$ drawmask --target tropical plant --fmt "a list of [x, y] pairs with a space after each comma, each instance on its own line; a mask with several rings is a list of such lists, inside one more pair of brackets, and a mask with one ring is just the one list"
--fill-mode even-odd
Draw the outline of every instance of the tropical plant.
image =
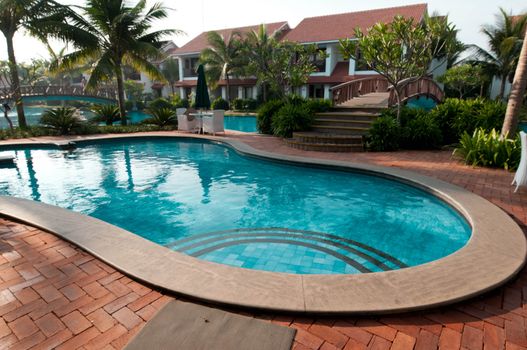
[[327, 112], [331, 109], [332, 105], [332, 101], [331, 100], [323, 99], [309, 99], [305, 101], [306, 107], [313, 113], [320, 113]]
[[270, 100], [263, 104], [262, 104], [258, 110], [257, 117], [257, 127], [260, 133], [265, 134], [273, 134], [272, 124], [273, 116], [284, 106], [285, 102], [282, 100]]
[[7, 53], [9, 62], [10, 80], [12, 94], [17, 110], [19, 126], [23, 128], [27, 127], [20, 90], [19, 68], [17, 62], [14, 47], [14, 35], [22, 29], [41, 40], [45, 41], [47, 37], [51, 37], [63, 40], [69, 39], [73, 34], [78, 32], [77, 28], [68, 24], [65, 19], [76, 16], [74, 12], [70, 8], [52, 0], [0, 0], [0, 30], [5, 37], [7, 46]]
[[380, 116], [373, 122], [368, 134], [368, 148], [374, 151], [393, 151], [398, 149], [400, 145], [401, 127], [395, 118], [391, 116]]
[[117, 106], [112, 104], [103, 104], [99, 105], [95, 105], [91, 110], [96, 116], [90, 120], [96, 123], [104, 122], [107, 125], [113, 125], [113, 123], [120, 120], [119, 110]]
[[148, 124], [155, 125], [160, 127], [164, 127], [173, 125], [177, 126], [177, 117], [176, 113], [173, 109], [169, 108], [150, 108], [147, 112], [152, 116], [142, 121], [143, 124]]
[[271, 122], [273, 133], [275, 136], [284, 137], [291, 137], [293, 132], [309, 130], [314, 121], [314, 117], [310, 110], [308, 110], [304, 104], [298, 105], [287, 103], [278, 110]]
[[175, 92], [175, 86], [176, 82], [180, 80], [179, 73], [179, 65], [178, 60], [174, 59], [170, 57], [170, 58], [166, 59], [162, 64], [162, 73], [165, 78], [165, 80], [169, 83], [171, 90], [171, 92], [174, 96]]
[[124, 88], [127, 99], [127, 100], [138, 101], [142, 98], [144, 87], [143, 83], [137, 81], [131, 80], [125, 80], [124, 83]]
[[41, 117], [39, 123], [45, 127], [49, 129], [53, 130], [61, 135], [69, 134], [76, 129], [80, 127], [82, 123], [80, 119], [75, 115], [75, 108], [61, 107], [54, 109], [49, 109], [44, 112]]
[[497, 98], [501, 100], [504, 96], [506, 82], [511, 78], [514, 73], [518, 60], [527, 23], [527, 15], [517, 16], [512, 16], [501, 7], [496, 17], [496, 23], [493, 25], [484, 25], [481, 32], [486, 36], [489, 48], [488, 51], [480, 47], [474, 46], [476, 59], [479, 59], [485, 72], [492, 77], [497, 76], [500, 80], [500, 89]]
[[215, 87], [222, 78], [226, 81], [227, 99], [230, 102], [230, 77], [243, 75], [243, 71], [246, 63], [245, 57], [242, 53], [243, 46], [240, 32], [232, 32], [227, 38], [215, 31], [210, 31], [207, 36], [209, 47], [202, 51], [200, 57], [200, 61], [205, 65], [207, 77], [207, 81], [210, 83], [211, 87]]
[[423, 110], [418, 110], [418, 111], [415, 117], [406, 121], [403, 128], [400, 141], [402, 147], [408, 149], [434, 149], [439, 148], [442, 144], [443, 137], [442, 136], [442, 132], [433, 116]]
[[519, 137], [513, 139], [505, 138], [501, 138], [499, 132], [494, 129], [487, 133], [484, 129], [476, 129], [472, 135], [465, 132], [461, 138], [459, 147], [454, 150], [454, 154], [462, 157], [467, 164], [474, 166], [479, 166], [496, 167], [513, 170], [518, 167], [521, 156], [521, 143]]
[[117, 83], [118, 101], [122, 125], [126, 125], [125, 95], [123, 69], [125, 65], [146, 73], [152, 78], [163, 81], [164, 77], [155, 64], [150, 63], [163, 57], [160, 50], [162, 37], [179, 32], [175, 30], [165, 30], [151, 31], [154, 21], [167, 17], [167, 8], [159, 3], [147, 9], [145, 0], [141, 0], [132, 7], [125, 0], [88, 0], [85, 6], [81, 8], [83, 13], [75, 19], [75, 25], [79, 32], [71, 37], [77, 50], [64, 56], [61, 61], [52, 64], [53, 69], [70, 68], [91, 59], [96, 60], [89, 72], [90, 76], [86, 85], [86, 89], [94, 89], [102, 82], [115, 79]]
[[401, 16], [396, 16], [391, 23], [377, 23], [366, 32], [364, 32], [358, 28], [355, 32], [355, 40], [340, 40], [340, 49], [346, 58], [360, 59], [369, 67], [384, 77], [393, 88], [397, 102], [397, 119], [400, 123], [401, 101], [402, 89], [408, 84], [428, 74], [432, 60], [437, 57], [449, 56], [454, 47], [456, 30], [449, 22], [447, 18], [425, 20], [422, 25], [416, 24], [412, 18], [407, 19]]
[[439, 77], [438, 81], [445, 84], [449, 88], [456, 91], [458, 93], [458, 97], [461, 99], [470, 91], [482, 85], [485, 79], [482, 69], [480, 65], [462, 64], [448, 69], [445, 74]]
[[174, 105], [171, 102], [164, 98], [160, 97], [148, 103], [147, 107], [149, 110], [156, 109], [174, 109]]
[[217, 110], [229, 110], [229, 105], [228, 101], [227, 101], [221, 97], [218, 97], [212, 102], [211, 107], [212, 109]]
[[515, 133], [518, 125], [520, 111], [527, 86], [527, 28], [524, 36], [522, 48], [516, 70], [509, 98], [503, 126], [501, 130], [501, 137], [504, 138]]

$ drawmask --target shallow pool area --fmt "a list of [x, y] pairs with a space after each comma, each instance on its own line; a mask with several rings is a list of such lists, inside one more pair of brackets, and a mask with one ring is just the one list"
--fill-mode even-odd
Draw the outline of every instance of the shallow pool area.
[[393, 270], [434, 261], [455, 252], [466, 244], [471, 234], [471, 228], [462, 216], [440, 199], [420, 189], [397, 181], [361, 173], [302, 167], [246, 157], [226, 146], [207, 141], [186, 139], [131, 139], [118, 141], [89, 142], [72, 151], [62, 151], [53, 147], [36, 149], [24, 147], [14, 150], [16, 161], [14, 165], [0, 166], [0, 194], [36, 200], [80, 212], [106, 221], [166, 247], [204, 260], [244, 268], [298, 274], [353, 274]]

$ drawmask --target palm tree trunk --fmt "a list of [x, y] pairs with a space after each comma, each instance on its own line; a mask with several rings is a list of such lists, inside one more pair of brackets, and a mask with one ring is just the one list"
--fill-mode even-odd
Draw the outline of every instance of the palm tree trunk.
[[119, 64], [116, 68], [117, 89], [118, 91], [118, 102], [121, 120], [121, 125], [127, 125], [126, 112], [125, 103], [125, 99], [124, 84], [122, 70], [120, 65]]
[[227, 101], [230, 102], [230, 81], [229, 76], [230, 75], [226, 74], [226, 87], [227, 89], [226, 93]]
[[523, 98], [527, 85], [527, 29], [524, 38], [522, 48], [519, 58], [512, 86], [501, 134], [501, 138], [510, 137], [514, 137], [518, 126], [518, 118]]
[[10, 35], [6, 35], [7, 48], [8, 54], [9, 64], [11, 79], [11, 87], [13, 91], [13, 98], [14, 98], [17, 111], [18, 119], [18, 123], [19, 127], [23, 128], [27, 128], [27, 124], [24, 111], [21, 93], [20, 86], [20, 80], [18, 74], [18, 68], [14, 51], [13, 40], [14, 33]]

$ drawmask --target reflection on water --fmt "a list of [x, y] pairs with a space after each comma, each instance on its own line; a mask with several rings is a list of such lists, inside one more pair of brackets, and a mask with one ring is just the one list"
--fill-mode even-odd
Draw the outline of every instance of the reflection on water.
[[191, 235], [228, 229], [247, 228], [278, 227], [327, 233], [362, 242], [399, 258], [407, 264], [412, 265], [437, 259], [462, 247], [470, 235], [470, 228], [455, 212], [436, 198], [410, 186], [376, 177], [349, 173], [282, 165], [241, 156], [228, 148], [207, 142], [160, 140], [141, 141], [137, 140], [107, 142], [85, 146], [71, 151], [52, 149], [25, 149], [16, 151], [16, 166], [0, 168], [0, 194], [32, 199], [74, 210], [102, 219], [161, 244], [166, 244]]

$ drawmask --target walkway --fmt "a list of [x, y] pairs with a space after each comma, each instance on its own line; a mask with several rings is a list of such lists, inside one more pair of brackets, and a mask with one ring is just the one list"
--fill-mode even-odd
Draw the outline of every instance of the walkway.
[[[171, 298], [129, 279], [100, 261], [52, 235], [30, 227], [0, 219], [0, 349], [7, 348], [25, 349], [29, 348], [100, 349], [121, 349], [155, 312]], [[311, 318], [294, 315], [253, 315], [259, 318], [296, 328], [295, 349], [436, 349], [527, 349], [527, 269], [523, 269], [517, 278], [505, 286], [483, 296], [452, 306], [424, 312], [376, 317]], [[448, 151], [428, 152], [364, 153], [334, 154], [300, 151], [289, 148], [280, 140], [268, 137], [232, 135], [257, 148], [280, 153], [394, 166], [418, 172], [456, 184], [485, 197], [511, 214], [524, 226], [527, 222], [527, 193], [514, 194], [510, 185], [513, 174], [500, 170], [467, 167], [452, 159]]]

